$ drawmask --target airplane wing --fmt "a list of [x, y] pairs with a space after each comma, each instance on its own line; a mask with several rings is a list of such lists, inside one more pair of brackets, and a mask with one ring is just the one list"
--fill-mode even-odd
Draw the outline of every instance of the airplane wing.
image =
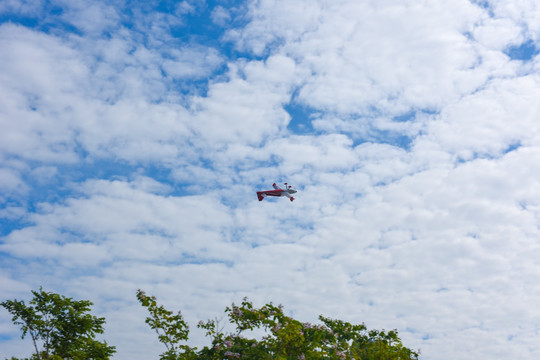
[[273, 183], [272, 187], [273, 185], [274, 189], [278, 190], [282, 189], [275, 183]]

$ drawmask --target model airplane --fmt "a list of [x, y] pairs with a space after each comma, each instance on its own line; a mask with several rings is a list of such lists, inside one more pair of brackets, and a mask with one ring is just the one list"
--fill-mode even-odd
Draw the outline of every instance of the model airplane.
[[261, 201], [266, 197], [269, 196], [280, 197], [285, 196], [289, 198], [292, 203], [293, 199], [295, 198], [290, 195], [295, 193], [298, 192], [291, 187], [293, 186], [290, 186], [286, 183], [284, 183], [285, 187], [285, 189], [280, 188], [275, 182], [273, 185], [274, 189], [274, 190], [259, 191], [257, 192], [258, 200]]

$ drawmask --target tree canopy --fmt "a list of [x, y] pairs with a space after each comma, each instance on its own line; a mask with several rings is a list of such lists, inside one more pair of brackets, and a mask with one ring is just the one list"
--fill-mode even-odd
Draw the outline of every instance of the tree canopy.
[[115, 346], [108, 346], [106, 342], [101, 342], [95, 339], [96, 334], [102, 334], [105, 318], [95, 317], [89, 313], [92, 302], [85, 300], [77, 301], [52, 292], [46, 292], [41, 287], [39, 291], [31, 291], [34, 296], [27, 306], [24, 301], [14, 300], [8, 300], [0, 303], [5, 308], [11, 313], [13, 324], [21, 326], [22, 338], [30, 335], [34, 348], [32, 359], [43, 360], [71, 360], [109, 359], [115, 351]]
[[[270, 303], [258, 308], [245, 298], [240, 305], [233, 304], [225, 309], [228, 325], [216, 320], [200, 321], [197, 326], [205, 331], [210, 340], [210, 344], [199, 349], [189, 345], [189, 327], [180, 311], [175, 313], [158, 304], [156, 298], [138, 289], [136, 296], [141, 305], [149, 311], [145, 322], [157, 333], [158, 340], [164, 344], [166, 351], [160, 355], [160, 360], [221, 360], [225, 359], [282, 360], [412, 360], [419, 358], [419, 353], [403, 346], [396, 330], [368, 330], [364, 324], [352, 324], [345, 321], [319, 316], [320, 324], [302, 322], [286, 315], [282, 306]], [[115, 352], [115, 347], [95, 339], [96, 334], [103, 333], [104, 318], [96, 317], [89, 314], [91, 302], [87, 300], [78, 301], [50, 292], [45, 292], [41, 287], [39, 291], [31, 291], [34, 296], [28, 305], [18, 300], [7, 300], [0, 304], [12, 314], [13, 323], [21, 326], [22, 338], [30, 335], [34, 348], [31, 360], [68, 360], [109, 359]], [[232, 330], [224, 332], [225, 327]]]
[[[211, 345], [198, 349], [184, 344], [188, 339], [189, 329], [180, 312], [176, 314], [157, 304], [156, 298], [145, 294], [141, 289], [136, 295], [142, 305], [147, 308], [150, 314], [146, 321], [158, 334], [161, 342], [165, 344], [167, 351], [160, 356], [162, 360], [184, 359], [219, 360], [223, 359], [296, 360], [324, 359], [337, 360], [351, 359], [372, 360], [407, 360], [418, 359], [419, 353], [403, 346], [396, 330], [387, 331], [368, 330], [364, 324], [354, 325], [345, 321], [332, 319], [320, 316], [319, 320], [323, 323], [317, 325], [296, 320], [284, 314], [283, 307], [270, 304], [257, 308], [245, 298], [240, 305], [233, 304], [225, 310], [229, 323], [235, 327], [235, 331], [228, 333], [222, 332], [217, 321], [211, 320], [199, 323], [198, 327], [206, 330], [206, 335], [211, 338]], [[265, 335], [259, 338], [254, 335], [261, 332]]]

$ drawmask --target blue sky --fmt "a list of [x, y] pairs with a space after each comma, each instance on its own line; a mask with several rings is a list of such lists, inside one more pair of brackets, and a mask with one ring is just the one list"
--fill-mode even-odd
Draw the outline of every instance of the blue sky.
[[[260, 0], [256, 1], [35, 1], [7, 0], [0, 5], [0, 279], [2, 299], [28, 299], [31, 289], [43, 288], [94, 302], [94, 312], [108, 319], [104, 338], [118, 349], [115, 359], [155, 359], [163, 350], [144, 322], [144, 312], [136, 302], [135, 291], [140, 288], [156, 296], [171, 309], [181, 309], [193, 328], [199, 320], [220, 317], [226, 306], [247, 296], [257, 304], [280, 303], [301, 320], [316, 322], [319, 314], [386, 329], [397, 329], [407, 346], [421, 349], [424, 359], [539, 358], [540, 312], [537, 308], [540, 243], [540, 146], [540, 60], [540, 7], [536, 1], [393, 1]], [[6, 311], [0, 311], [0, 357], [30, 356], [28, 343], [21, 340]], [[282, 198], [257, 201], [256, 191], [269, 188], [273, 182], [289, 182], [299, 190], [294, 203]], [[203, 334], [193, 330], [193, 341], [203, 343]]]

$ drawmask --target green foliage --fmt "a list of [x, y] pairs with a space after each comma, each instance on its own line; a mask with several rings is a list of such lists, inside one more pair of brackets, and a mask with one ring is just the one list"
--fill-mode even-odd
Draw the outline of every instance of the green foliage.
[[166, 310], [162, 305], [158, 305], [155, 296], [147, 296], [143, 290], [137, 290], [137, 298], [143, 307], [147, 308], [150, 314], [145, 321], [158, 335], [158, 340], [165, 345], [167, 351], [161, 355], [160, 359], [165, 360], [190, 359], [197, 359], [194, 355], [194, 349], [181, 343], [188, 340], [189, 328], [179, 311], [176, 315], [171, 311]]
[[[418, 359], [419, 354], [403, 346], [396, 330], [387, 332], [375, 330], [368, 331], [364, 324], [355, 325], [339, 320], [335, 320], [320, 316], [322, 325], [315, 325], [308, 323], [302, 323], [284, 314], [282, 306], [266, 305], [257, 309], [245, 298], [240, 306], [233, 304], [225, 310], [229, 323], [235, 327], [235, 332], [223, 333], [219, 328], [218, 322], [213, 320], [198, 323], [198, 327], [207, 331], [206, 335], [212, 338], [211, 346], [206, 346], [200, 350], [186, 346], [178, 346], [179, 342], [188, 341], [188, 328], [180, 314], [174, 315], [161, 306], [157, 306], [155, 297], [148, 297], [140, 289], [137, 296], [143, 305], [149, 309], [151, 316], [146, 321], [159, 335], [160, 341], [166, 344], [169, 353], [175, 356], [161, 359], [192, 359], [211, 360], [234, 359], [273, 360], [316, 360], [320, 359], [339, 360], [349, 359], [366, 360], [409, 360]], [[169, 333], [174, 333], [180, 335], [175, 337], [162, 336]], [[177, 350], [170, 352], [171, 348]], [[265, 335], [257, 337], [261, 333]]]
[[39, 291], [31, 291], [34, 296], [27, 306], [24, 301], [12, 300], [5, 301], [0, 304], [12, 314], [13, 324], [21, 326], [22, 336], [24, 339], [29, 334], [32, 340], [35, 352], [31, 359], [44, 360], [58, 360], [109, 359], [115, 351], [115, 346], [108, 346], [106, 342], [95, 341], [95, 335], [103, 333], [103, 325], [106, 319], [96, 317], [89, 314], [91, 302], [86, 300], [78, 301], [53, 293], [45, 292], [41, 287]]

